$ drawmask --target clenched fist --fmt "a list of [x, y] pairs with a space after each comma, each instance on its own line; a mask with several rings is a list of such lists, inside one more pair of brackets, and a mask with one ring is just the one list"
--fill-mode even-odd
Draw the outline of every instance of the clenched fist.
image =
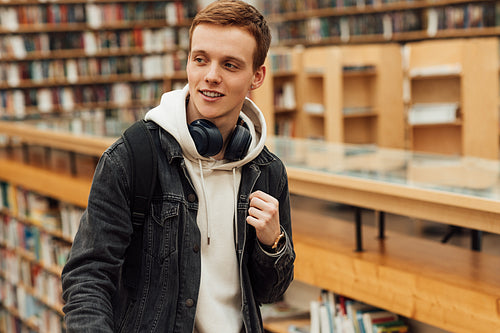
[[280, 234], [279, 207], [279, 203], [277, 199], [268, 194], [261, 191], [256, 191], [251, 194], [249, 198], [250, 202], [250, 207], [248, 211], [247, 222], [255, 228], [258, 240], [263, 244], [268, 246], [272, 246], [277, 238]]

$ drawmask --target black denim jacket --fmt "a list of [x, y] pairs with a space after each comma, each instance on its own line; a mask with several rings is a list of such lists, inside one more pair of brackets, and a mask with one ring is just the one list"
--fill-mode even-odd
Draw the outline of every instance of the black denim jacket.
[[[124, 142], [120, 138], [105, 151], [98, 164], [95, 172], [87, 208], [81, 219], [80, 227], [73, 244], [68, 261], [63, 270], [62, 279], [65, 319], [68, 332], [127, 332], [182, 332], [189, 333], [193, 331], [200, 277], [200, 234], [196, 221], [198, 200], [190, 181], [179, 144], [156, 124], [149, 122], [148, 126], [161, 152], [158, 159], [158, 175], [162, 190], [160, 195], [155, 196], [151, 205], [151, 213], [144, 226], [141, 276], [136, 297], [132, 297], [123, 280], [122, 267], [125, 252], [130, 242], [132, 227], [130, 215], [130, 162]], [[257, 158], [243, 167], [237, 207], [238, 239], [236, 253], [240, 267], [240, 277], [242, 292], [242, 307], [241, 312], [246, 332], [263, 332], [259, 304], [278, 300], [292, 281], [295, 255], [293, 248], [288, 183], [285, 167], [277, 157], [264, 148]], [[249, 194], [257, 190], [263, 190], [279, 200], [280, 220], [282, 230], [287, 234], [285, 248], [276, 254], [269, 254], [260, 247], [253, 227], [245, 222], [249, 205]]]

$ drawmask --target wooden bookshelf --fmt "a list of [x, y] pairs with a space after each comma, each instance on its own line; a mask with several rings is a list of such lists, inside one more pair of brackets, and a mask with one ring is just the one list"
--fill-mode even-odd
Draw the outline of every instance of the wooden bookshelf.
[[339, 103], [338, 95], [340, 90], [335, 89], [336, 84], [335, 80], [339, 78], [339, 67], [340, 53], [337, 47], [330, 47], [326, 48], [309, 48], [304, 51], [300, 80], [301, 85], [299, 89], [302, 93], [300, 100], [302, 101], [300, 105], [300, 120], [301, 128], [298, 132], [298, 137], [307, 138], [315, 138], [330, 141], [335, 141], [338, 133], [330, 129], [336, 121], [333, 117], [334, 115], [331, 111], [337, 109], [335, 105]]
[[115, 138], [84, 135], [80, 136], [76, 135], [68, 135], [68, 132], [46, 129], [39, 129], [32, 125], [21, 122], [0, 121], [0, 133], [5, 134], [12, 138], [19, 138], [24, 143], [28, 145], [36, 145], [69, 151], [77, 153], [90, 155], [96, 157], [100, 157], [104, 150], [114, 142]]
[[[374, 144], [383, 147], [401, 148], [404, 140], [404, 123], [402, 101], [402, 74], [396, 65], [401, 61], [399, 44], [386, 44], [384, 45], [357, 45], [341, 47], [343, 72], [342, 81], [342, 118], [343, 126], [335, 129], [343, 132], [343, 142], [347, 143]], [[347, 111], [354, 109], [353, 114]], [[360, 113], [355, 109], [361, 109]]]
[[[14, 267], [13, 260], [20, 269], [0, 273], [0, 284], [3, 290], [11, 290], [16, 293], [15, 299], [20, 302], [15, 306], [5, 306], [11, 304], [16, 304], [11, 293], [2, 300], [0, 307], [6, 311], [0, 320], [0, 331], [3, 325], [9, 325], [6, 332], [28, 327], [35, 331], [59, 331], [57, 324], [62, 326], [62, 299], [58, 299], [62, 266], [44, 260], [44, 256], [51, 255], [56, 258], [57, 253], [69, 250], [77, 223], [74, 220], [71, 227], [58, 225], [69, 221], [62, 222], [62, 210], [69, 211], [76, 209], [80, 214], [75, 218], [79, 219], [83, 208], [86, 207], [91, 185], [91, 178], [98, 158], [102, 153], [115, 139], [109, 138], [70, 135], [66, 133], [38, 128], [22, 123], [0, 122], [0, 133], [8, 135], [9, 140], [0, 147], [0, 182], [9, 184], [10, 189], [5, 194], [9, 205], [0, 211], [0, 223], [5, 232], [15, 224], [20, 240], [7, 242], [9, 238], [7, 231], [0, 239], [0, 250], [2, 258], [10, 263], [6, 267]], [[59, 202], [59, 217], [52, 217], [51, 222], [33, 218], [31, 207], [29, 213], [17, 207], [24, 197], [31, 193]], [[28, 300], [21, 297], [33, 299], [40, 304], [36, 310], [27, 306]], [[33, 321], [30, 313], [34, 311], [44, 319]], [[36, 235], [29, 243], [25, 238], [21, 239], [21, 235]], [[40, 244], [29, 249], [22, 247], [32, 243]], [[27, 198], [22, 207], [29, 205]], [[5, 190], [1, 183], [0, 190]], [[47, 159], [51, 156], [51, 164]], [[37, 285], [44, 282], [43, 287]]]
[[409, 43], [404, 46], [406, 68], [405, 73], [409, 88], [406, 94], [408, 113], [416, 105], [431, 105], [427, 112], [441, 113], [438, 108], [444, 104], [457, 105], [456, 117], [448, 120], [444, 117], [433, 122], [433, 116], [422, 118], [422, 123], [408, 123], [409, 148], [413, 150], [497, 159], [499, 155], [499, 146], [498, 142], [499, 130], [498, 106], [499, 102], [498, 92], [499, 88], [498, 77], [498, 38], [476, 38], [474, 39], [456, 39], [444, 41], [428, 41]]
[[[431, 1], [362, 1], [345, 1], [329, 2], [313, 1], [309, 2], [293, 1], [281, 4], [272, 4], [261, 0], [260, 7], [270, 22], [276, 36], [275, 45], [286, 46], [301, 44], [310, 46], [340, 44], [407, 42], [427, 39], [496, 36], [500, 35], [498, 24], [497, 2], [491, 1], [441, 0]], [[463, 19], [470, 16], [475, 19]]]
[[[131, 110], [140, 118], [144, 110], [155, 106], [163, 92], [186, 83], [185, 64], [187, 57], [188, 31], [191, 20], [197, 10], [196, 1], [175, 2], [164, 0], [155, 0], [144, 2], [112, 0], [90, 2], [82, 0], [72, 0], [61, 3], [16, 0], [0, 3], [0, 9], [9, 11], [11, 15], [5, 15], [0, 30], [0, 39], [3, 46], [0, 58], [6, 66], [0, 66], [1, 76], [8, 78], [0, 84], [0, 118], [26, 119], [43, 115], [57, 117], [69, 112], [86, 112], [90, 105], [100, 103], [99, 109], [93, 110], [96, 114], [114, 114], [117, 109]], [[103, 101], [112, 101], [121, 105], [115, 108], [113, 104], [105, 105]], [[132, 100], [142, 100], [142, 105], [133, 104]], [[122, 89], [120, 94], [114, 89]]]
[[[497, 38], [483, 38], [457, 39], [433, 40], [407, 43], [403, 45], [391, 44], [346, 45], [299, 48], [301, 60], [299, 70], [292, 73], [276, 73], [268, 71], [267, 83], [253, 94], [256, 103], [263, 109], [272, 134], [277, 121], [285, 119], [294, 124], [291, 136], [301, 138], [317, 138], [330, 142], [373, 144], [383, 147], [402, 148], [419, 151], [497, 159], [500, 152], [498, 107], [500, 103], [498, 75], [499, 62]], [[296, 88], [296, 110], [279, 109], [274, 103], [276, 83], [293, 79]], [[424, 120], [420, 115], [417, 119], [414, 108], [423, 108], [428, 112], [444, 106], [456, 108], [451, 119]], [[297, 49], [288, 48], [288, 53], [293, 54]], [[287, 48], [280, 48], [282, 53]]]
[[271, 49], [266, 60], [267, 73], [263, 84], [259, 89], [252, 91], [251, 97], [263, 112], [266, 122], [269, 135], [275, 135], [291, 137], [296, 136], [296, 131], [300, 131], [300, 127], [298, 123], [300, 98], [300, 80], [299, 75], [302, 65], [302, 58], [303, 48], [299, 46], [294, 48], [275, 48]]
[[60, 174], [52, 171], [38, 168], [14, 161], [0, 160], [0, 172], [3, 180], [15, 186], [20, 186], [38, 193], [55, 199], [73, 204], [80, 207], [86, 207], [87, 201], [90, 190], [90, 181], [87, 179], [78, 178]]
[[[294, 129], [291, 136], [305, 138], [317, 138], [331, 142], [374, 144], [386, 147], [402, 148], [404, 144], [405, 129], [404, 120], [404, 106], [402, 98], [403, 75], [400, 67], [393, 65], [401, 63], [400, 48], [395, 44], [383, 45], [359, 45], [303, 48], [287, 49], [294, 62], [293, 71], [285, 76], [281, 73], [276, 73], [271, 69], [264, 85], [253, 94], [253, 98], [262, 109], [271, 128], [283, 118], [290, 119]], [[283, 76], [287, 80], [292, 79], [296, 88], [296, 109], [282, 112], [273, 104], [276, 88]], [[288, 52], [281, 47], [280, 52]], [[299, 66], [294, 65], [300, 60]]]

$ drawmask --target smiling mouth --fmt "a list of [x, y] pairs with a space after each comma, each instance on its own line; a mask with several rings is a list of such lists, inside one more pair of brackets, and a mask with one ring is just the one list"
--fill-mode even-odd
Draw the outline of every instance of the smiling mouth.
[[222, 94], [217, 92], [209, 91], [200, 91], [204, 96], [212, 98], [219, 97], [225, 96]]

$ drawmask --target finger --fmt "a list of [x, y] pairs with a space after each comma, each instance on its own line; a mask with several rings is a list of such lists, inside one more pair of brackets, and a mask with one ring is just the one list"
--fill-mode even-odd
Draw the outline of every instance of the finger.
[[250, 203], [250, 207], [253, 207], [258, 209], [261, 210], [265, 209], [266, 205], [267, 207], [267, 202], [258, 197], [255, 197], [251, 199]]
[[253, 217], [257, 219], [264, 219], [266, 215], [262, 210], [255, 207], [250, 207], [248, 210], [248, 215]]
[[250, 194], [250, 198], [249, 196], [250, 201], [255, 200], [253, 199], [257, 198], [265, 202], [272, 202], [277, 203], [278, 201], [277, 199], [270, 195], [262, 191], [258, 190]]
[[272, 211], [270, 212], [277, 210], [279, 202], [273, 197], [263, 192], [259, 193], [253, 192], [257, 194], [251, 198], [250, 203], [250, 207], [255, 207], [261, 210]]
[[260, 228], [262, 224], [258, 219], [250, 215], [248, 215], [246, 219], [247, 223], [256, 228], [256, 229], [260, 229]]

